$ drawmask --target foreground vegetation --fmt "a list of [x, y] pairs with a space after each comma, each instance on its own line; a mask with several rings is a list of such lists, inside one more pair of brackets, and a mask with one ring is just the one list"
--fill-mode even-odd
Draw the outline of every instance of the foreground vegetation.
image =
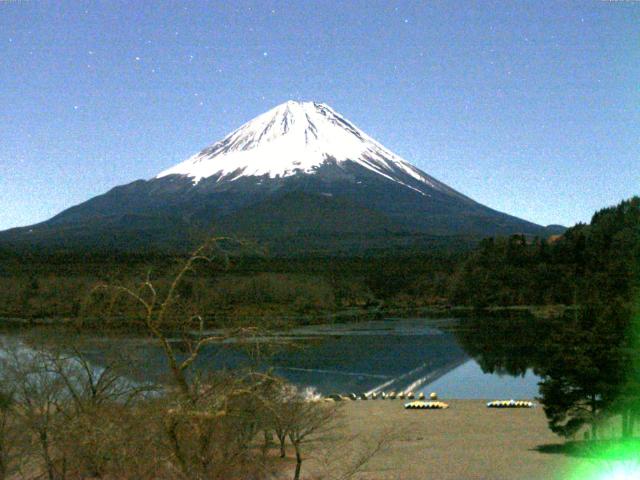
[[[0, 478], [46, 478], [51, 480], [91, 478], [148, 479], [227, 479], [300, 478], [304, 461], [317, 443], [330, 438], [333, 446], [324, 452], [326, 464], [333, 474], [322, 478], [347, 479], [354, 475], [384, 444], [384, 438], [358, 440], [333, 434], [340, 423], [340, 406], [317, 399], [308, 399], [294, 388], [267, 374], [248, 371], [223, 372], [202, 377], [198, 375], [183, 377], [175, 371], [168, 371], [168, 381], [160, 385], [134, 383], [127, 377], [129, 357], [120, 350], [103, 357], [100, 366], [90, 362], [77, 341], [71, 340], [48, 341], [45, 348], [33, 349], [2, 346], [6, 355], [1, 361], [2, 380], [0, 396]], [[347, 459], [337, 456], [347, 443], [353, 454]]]

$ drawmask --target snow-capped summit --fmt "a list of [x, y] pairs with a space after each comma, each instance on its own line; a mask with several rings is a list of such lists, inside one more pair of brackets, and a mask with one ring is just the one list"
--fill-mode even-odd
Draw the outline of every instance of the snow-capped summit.
[[158, 174], [156, 178], [177, 174], [190, 177], [195, 185], [205, 178], [216, 177], [217, 181], [233, 181], [243, 177], [254, 177], [283, 178], [300, 173], [311, 174], [317, 171], [319, 167], [328, 162], [334, 162], [339, 165], [343, 162], [350, 161], [390, 180], [422, 193], [420, 189], [406, 183], [406, 175], [433, 188], [445, 191], [447, 187], [422, 172], [367, 135], [327, 105], [322, 103], [288, 101], [251, 120], [220, 141], [210, 146], [183, 162]]

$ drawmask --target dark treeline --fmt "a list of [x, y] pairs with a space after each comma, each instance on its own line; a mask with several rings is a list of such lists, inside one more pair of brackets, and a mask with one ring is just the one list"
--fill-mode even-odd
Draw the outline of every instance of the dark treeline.
[[640, 249], [640, 198], [636, 197], [614, 207], [603, 209], [594, 215], [590, 224], [579, 224], [567, 230], [562, 236], [545, 240], [528, 240], [521, 236], [484, 240], [465, 263], [453, 285], [451, 296], [453, 302], [478, 306], [496, 305], [579, 304], [586, 302], [598, 295], [611, 299], [626, 291], [638, 274], [637, 261]]
[[[339, 257], [313, 256], [290, 258], [262, 256], [254, 254], [231, 256], [228, 267], [202, 265], [185, 280], [180, 293], [189, 299], [207, 316], [222, 312], [233, 315], [290, 314], [331, 312], [351, 308], [376, 308], [387, 305], [420, 306], [446, 303], [452, 274], [463, 260], [465, 253], [433, 253], [394, 255], [390, 254], [371, 257]], [[185, 257], [165, 255], [97, 254], [93, 252], [75, 252], [24, 256], [0, 251], [0, 316], [31, 318], [70, 318], [78, 316], [90, 291], [98, 282], [136, 284], [149, 273], [161, 288], [166, 287]]]

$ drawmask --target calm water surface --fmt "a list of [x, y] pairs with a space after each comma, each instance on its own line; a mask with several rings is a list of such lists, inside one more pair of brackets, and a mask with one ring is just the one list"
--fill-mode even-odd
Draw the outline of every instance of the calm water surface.
[[[389, 320], [332, 326], [299, 328], [292, 333], [301, 337], [318, 339], [317, 343], [311, 343], [306, 349], [277, 355], [270, 361], [277, 373], [300, 385], [313, 386], [322, 393], [345, 392], [394, 391], [437, 392], [441, 397], [478, 399], [499, 398], [533, 398], [538, 394], [538, 378], [529, 367], [509, 372], [500, 365], [493, 364], [483, 368], [474, 358], [474, 351], [479, 345], [469, 345], [469, 338], [486, 339], [486, 332], [474, 332], [475, 324], [461, 336], [459, 319], [390, 319]], [[505, 342], [505, 338], [500, 338], [497, 343]]]
[[[539, 379], [527, 364], [526, 335], [517, 335], [524, 328], [531, 329], [529, 324], [505, 325], [503, 320], [484, 320], [480, 322], [451, 319], [389, 319], [368, 322], [302, 327], [261, 339], [267, 352], [256, 361], [261, 369], [271, 369], [277, 374], [302, 387], [310, 387], [323, 394], [357, 392], [390, 391], [438, 392], [441, 398], [493, 399], [498, 398], [532, 398], [537, 396]], [[162, 354], [155, 345], [135, 337], [123, 339], [90, 338], [84, 352], [99, 367], [104, 349], [126, 347], [136, 351], [137, 360], [130, 376], [138, 380], [158, 379], [167, 367]], [[204, 370], [240, 367], [253, 360], [232, 342], [208, 347], [197, 360], [196, 368]], [[20, 342], [18, 334], [4, 334], [5, 341]]]

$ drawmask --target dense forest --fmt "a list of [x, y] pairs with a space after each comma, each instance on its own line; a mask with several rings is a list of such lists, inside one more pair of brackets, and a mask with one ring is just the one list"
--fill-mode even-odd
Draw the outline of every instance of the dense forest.
[[[595, 213], [590, 224], [578, 224], [559, 236], [543, 239], [519, 235], [481, 240], [476, 246], [408, 252], [390, 251], [355, 257], [307, 256], [277, 257], [262, 253], [257, 246], [244, 246], [241, 250], [231, 248], [227, 261], [202, 265], [185, 279], [180, 294], [208, 317], [224, 316], [299, 315], [321, 315], [348, 310], [377, 311], [431, 307], [467, 306], [472, 308], [542, 305], [579, 305], [599, 296], [613, 301], [637, 276], [640, 245], [640, 198], [636, 197]], [[149, 275], [161, 288], [166, 286], [184, 260], [183, 256], [154, 253], [136, 254], [88, 252], [17, 252], [0, 250], [0, 316], [18, 318], [73, 318], [81, 314], [87, 298], [93, 287], [100, 282], [136, 285]]]
[[629, 287], [638, 277], [638, 260], [640, 256], [640, 197], [635, 197], [614, 207], [606, 208], [595, 213], [590, 224], [579, 224], [569, 229], [561, 236], [544, 241], [539, 239], [530, 240], [520, 236], [484, 240], [465, 262], [450, 292], [452, 302], [479, 306], [496, 305], [558, 304], [582, 304], [597, 296], [612, 300]]
[[[322, 314], [347, 310], [375, 310], [388, 306], [408, 307], [446, 304], [451, 274], [463, 260], [465, 252], [446, 252], [399, 254], [390, 253], [373, 257], [335, 257], [317, 256], [286, 258], [254, 254], [230, 255], [228, 263], [218, 262], [201, 265], [185, 279], [180, 294], [208, 317], [223, 315], [240, 316]], [[91, 289], [98, 283], [136, 285], [149, 274], [160, 288], [166, 288], [184, 260], [181, 256], [79, 253], [18, 256], [11, 252], [4, 252], [0, 265], [0, 317], [27, 318], [73, 318], [80, 314]]]

